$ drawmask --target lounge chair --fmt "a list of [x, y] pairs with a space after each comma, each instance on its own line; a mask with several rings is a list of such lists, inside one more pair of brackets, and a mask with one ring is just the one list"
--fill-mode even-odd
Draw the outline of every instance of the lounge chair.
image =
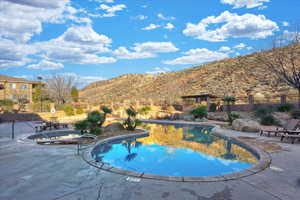
[[285, 140], [284, 139], [284, 138], [289, 139], [291, 139], [291, 143], [294, 144], [294, 143], [297, 138], [300, 142], [300, 130], [297, 130], [293, 131], [287, 131], [283, 134], [281, 136], [281, 141]]
[[296, 131], [296, 128], [297, 130], [299, 123], [300, 125], [300, 120], [294, 119], [292, 119], [290, 120], [281, 128], [277, 128], [273, 130], [263, 130], [263, 128], [260, 132], [260, 136], [265, 135], [269, 137], [270, 137], [272, 133], [275, 136], [281, 135], [287, 133], [289, 131]]

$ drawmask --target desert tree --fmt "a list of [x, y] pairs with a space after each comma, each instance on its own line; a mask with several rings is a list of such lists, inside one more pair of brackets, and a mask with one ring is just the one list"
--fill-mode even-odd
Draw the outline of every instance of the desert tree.
[[257, 60], [259, 64], [265, 67], [270, 73], [274, 74], [279, 81], [293, 88], [297, 89], [298, 93], [298, 105], [300, 109], [300, 40], [298, 31], [294, 32], [289, 32], [285, 31], [281, 36], [277, 37], [273, 40], [273, 44], [271, 49], [267, 51], [264, 51], [257, 53]]
[[77, 77], [71, 74], [54, 74], [45, 78], [45, 83], [49, 97], [54, 101], [59, 104], [64, 104], [72, 100], [72, 96], [71, 91], [72, 93], [72, 88], [75, 88], [77, 83]]

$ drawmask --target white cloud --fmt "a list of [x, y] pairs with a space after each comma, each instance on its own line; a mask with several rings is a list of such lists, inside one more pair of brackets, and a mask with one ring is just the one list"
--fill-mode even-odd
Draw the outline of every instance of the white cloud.
[[142, 28], [142, 30], [152, 30], [162, 27], [160, 25], [154, 24], [150, 23], [152, 24], [150, 24], [146, 27]]
[[164, 53], [175, 52], [179, 50], [179, 49], [175, 47], [173, 43], [169, 42], [146, 42], [144, 43], [135, 43], [135, 46], [132, 48], [136, 51], [139, 52], [143, 52], [160, 53]]
[[119, 47], [118, 49], [114, 50], [113, 55], [117, 57], [119, 59], [139, 59], [155, 57], [155, 54], [147, 52], [131, 52], [125, 47]]
[[[74, 78], [76, 81], [78, 86], [80, 86], [79, 89], [80, 89], [88, 85], [93, 82], [106, 80], [107, 78], [100, 76], [94, 76], [96, 75], [91, 76], [87, 75], [88, 76], [79, 75], [73, 72], [65, 72], [63, 73], [57, 73], [57, 74], [71, 77], [75, 77]], [[47, 76], [44, 78], [47, 79]]]
[[165, 67], [156, 67], [151, 71], [145, 72], [148, 74], [157, 75], [169, 72], [171, 71], [169, 68]]
[[65, 5], [65, 3], [69, 2], [69, 0], [53, 0], [49, 1], [37, 0], [2, 0], [4, 1], [27, 6], [41, 8], [46, 8], [53, 9], [58, 8]]
[[284, 40], [284, 42], [291, 41], [297, 38], [299, 38], [300, 34], [298, 32], [294, 32], [286, 30], [285, 30], [282, 35], [282, 40]]
[[[242, 15], [238, 15], [234, 13], [230, 13], [229, 11], [225, 11], [220, 15], [216, 17], [214, 16], [210, 16], [201, 20], [198, 24], [187, 23], [186, 28], [183, 32], [184, 35], [193, 37], [200, 40], [205, 40], [215, 42], [225, 41], [229, 38], [249, 38], [254, 39], [265, 38], [272, 35], [278, 28], [277, 23], [268, 19], [263, 15], [246, 14]], [[218, 28], [208, 30], [208, 26], [211, 24], [223, 24]]]
[[105, 4], [101, 4], [97, 9], [98, 10], [104, 10], [105, 12], [106, 13], [99, 15], [102, 17], [111, 17], [116, 16], [116, 12], [118, 12], [124, 10], [126, 8], [127, 8], [125, 4], [119, 4], [111, 6]]
[[57, 38], [44, 42], [40, 42], [35, 44], [36, 48], [43, 53], [43, 57], [47, 59], [55, 60], [61, 62], [69, 62], [79, 64], [94, 64], [111, 63], [116, 62], [116, 58], [100, 56], [98, 55], [102, 53], [106, 53], [110, 51], [109, 47], [112, 42], [112, 40], [106, 36], [96, 33], [90, 25], [84, 26], [74, 26], [67, 29], [67, 31]]
[[172, 16], [168, 17], [164, 16], [162, 13], [158, 13], [157, 16], [159, 19], [164, 20], [170, 21], [171, 20], [175, 20], [176, 18]]
[[270, 2], [270, 0], [222, 0], [220, 1], [224, 4], [228, 4], [234, 6], [233, 8], [237, 9], [238, 8], [246, 7], [247, 8], [262, 7], [266, 2]]
[[179, 49], [174, 46], [171, 42], [147, 42], [143, 43], [135, 43], [133, 48], [132, 46], [132, 51], [130, 51], [125, 47], [120, 47], [113, 52], [113, 55], [120, 59], [137, 59], [150, 58], [154, 57], [159, 53], [166, 53], [178, 51]]
[[138, 15], [134, 17], [133, 18], [133, 19], [140, 20], [146, 20], [148, 17], [144, 15]]
[[114, 3], [114, 0], [94, 0], [95, 2], [102, 3]]
[[247, 45], [243, 43], [241, 43], [239, 44], [234, 46], [234, 48], [239, 49], [244, 49]]
[[184, 56], [179, 57], [173, 60], [170, 60], [164, 61], [164, 64], [172, 65], [176, 65], [195, 64], [200, 64], [209, 62], [223, 59], [228, 57], [228, 54], [220, 52], [214, 51], [209, 50], [205, 48], [198, 48], [196, 49], [192, 49], [184, 53]]
[[54, 0], [50, 1], [36, 0], [7, 0], [1, 1], [0, 12], [0, 36], [13, 40], [20, 42], [25, 42], [30, 40], [33, 35], [42, 33], [42, 23], [62, 23], [66, 20], [72, 20], [78, 23], [85, 23], [89, 20], [86, 18], [80, 18], [75, 15], [80, 11], [70, 6], [70, 0]]
[[46, 60], [41, 60], [43, 61], [38, 62], [40, 63], [28, 65], [27, 68], [33, 69], [48, 70], [53, 70], [60, 69], [64, 67], [64, 65], [60, 63], [57, 63]]
[[29, 45], [6, 39], [0, 37], [0, 67], [12, 67], [24, 65], [32, 60], [28, 58], [28, 55], [34, 54], [36, 52], [35, 48]]
[[282, 24], [284, 27], [288, 27], [290, 25], [289, 22], [285, 21], [283, 21]]
[[175, 28], [175, 26], [171, 23], [167, 23], [164, 27], [164, 29], [171, 30]]
[[232, 51], [231, 50], [231, 48], [227, 46], [223, 46], [219, 48], [219, 51], [224, 52]]
[[63, 14], [68, 6], [67, 7], [68, 0], [62, 0], [64, 1], [57, 0], [49, 2], [37, 0], [33, 1], [27, 1], [23, 0], [19, 1], [10, 1], [6, 0], [1, 2], [0, 11], [0, 36], [21, 42], [25, 42], [31, 39], [34, 34], [42, 33], [42, 23], [44, 22], [59, 23], [64, 16]]
[[[70, 0], [54, 0], [50, 1], [36, 0], [2, 0], [0, 8], [0, 39], [1, 41], [0, 54], [2, 54], [0, 61], [0, 65], [3, 67], [21, 66], [26, 64], [32, 60], [28, 58], [28, 56], [37, 52], [34, 45], [27, 44], [34, 35], [41, 34], [43, 30], [43, 23], [62, 23], [71, 20], [77, 23], [91, 23], [90, 18], [75, 16], [82, 11], [70, 6]], [[5, 55], [10, 55], [11, 58], [7, 59]], [[3, 51], [6, 53], [1, 53]]]

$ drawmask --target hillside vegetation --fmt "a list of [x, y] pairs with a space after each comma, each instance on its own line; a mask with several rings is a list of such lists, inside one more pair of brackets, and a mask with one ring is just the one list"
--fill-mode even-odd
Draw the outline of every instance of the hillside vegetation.
[[128, 74], [108, 80], [92, 83], [79, 92], [81, 97], [89, 99], [89, 102], [98, 103], [109, 103], [114, 102], [116, 103], [126, 101], [130, 102], [135, 101], [147, 102], [150, 100], [154, 103], [164, 102], [171, 103], [179, 102], [181, 96], [205, 93], [216, 95], [221, 97], [227, 95], [233, 95], [240, 98], [247, 97], [247, 93], [255, 94], [260, 93], [266, 96], [274, 96], [279, 91], [288, 87], [279, 84], [274, 75], [256, 61], [256, 53], [242, 57], [225, 59], [220, 61], [202, 65], [179, 71], [157, 75], [141, 74]]

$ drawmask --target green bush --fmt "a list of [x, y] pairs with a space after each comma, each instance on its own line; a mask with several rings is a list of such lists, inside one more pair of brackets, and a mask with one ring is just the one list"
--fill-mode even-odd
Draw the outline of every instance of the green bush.
[[75, 111], [73, 106], [69, 104], [65, 105], [62, 107], [62, 109], [65, 113], [67, 116], [71, 116], [75, 114]]
[[260, 123], [263, 125], [277, 125], [278, 123], [276, 119], [271, 115], [265, 115], [267, 116], [263, 116], [261, 119]]
[[209, 112], [216, 112], [217, 110], [217, 104], [213, 103], [211, 103], [209, 108]]
[[112, 112], [112, 110], [106, 106], [101, 106], [100, 109], [106, 114], [111, 114]]
[[196, 118], [202, 118], [207, 117], [208, 112], [207, 111], [206, 106], [198, 106], [198, 107], [194, 109], [189, 113], [191, 114]]
[[296, 119], [300, 119], [300, 111], [298, 108], [297, 110], [293, 110], [291, 113], [292, 118]]
[[100, 135], [102, 132], [102, 128], [98, 126], [94, 127], [91, 127], [90, 132], [91, 133], [95, 135]]
[[278, 106], [277, 110], [280, 112], [288, 112], [292, 110], [294, 106], [292, 104], [286, 103], [287, 104], [282, 104], [279, 106]]
[[13, 110], [13, 108], [14, 102], [12, 100], [8, 99], [3, 99], [5, 100], [0, 100], [0, 107], [1, 107], [3, 111], [9, 112]]
[[138, 113], [138, 112], [135, 111], [134, 108], [131, 107], [125, 110], [127, 115], [128, 115], [127, 119], [125, 121], [124, 119], [123, 125], [126, 130], [133, 131], [135, 130], [137, 126], [141, 124], [141, 122], [137, 119], [135, 119], [135, 118]]
[[97, 111], [94, 111], [88, 114], [87, 119], [90, 123], [94, 124], [98, 124], [98, 123], [102, 125], [102, 123], [104, 118], [104, 114]]
[[151, 107], [147, 106], [146, 106], [142, 108], [137, 112], [143, 115], [147, 115], [151, 110]]
[[234, 120], [240, 118], [240, 115], [233, 113], [232, 113], [228, 116], [229, 118], [229, 120], [230, 126]]
[[[37, 101], [39, 102], [34, 102], [31, 106], [31, 110], [34, 112], [40, 112], [41, 110], [41, 102]], [[42, 111], [45, 112], [50, 112], [50, 109], [51, 105], [50, 107], [51, 102], [49, 101], [43, 101], [42, 104]]]
[[105, 114], [98, 111], [94, 111], [90, 113], [89, 113], [86, 120], [80, 121], [75, 123], [75, 128], [76, 130], [80, 130], [82, 134], [83, 133], [88, 132], [95, 135], [100, 135], [102, 132], [102, 126], [105, 121]]
[[272, 107], [262, 108], [258, 108], [260, 107], [256, 108], [255, 109], [255, 116], [261, 118], [263, 117], [272, 115], [272, 114], [274, 111]]
[[86, 133], [88, 130], [89, 124], [88, 120], [81, 120], [83, 121], [79, 121], [74, 124], [75, 128], [75, 130], [78, 130], [82, 132], [80, 133]]
[[84, 110], [82, 108], [78, 108], [77, 110], [76, 108], [76, 114], [78, 114], [79, 115], [84, 113]]

